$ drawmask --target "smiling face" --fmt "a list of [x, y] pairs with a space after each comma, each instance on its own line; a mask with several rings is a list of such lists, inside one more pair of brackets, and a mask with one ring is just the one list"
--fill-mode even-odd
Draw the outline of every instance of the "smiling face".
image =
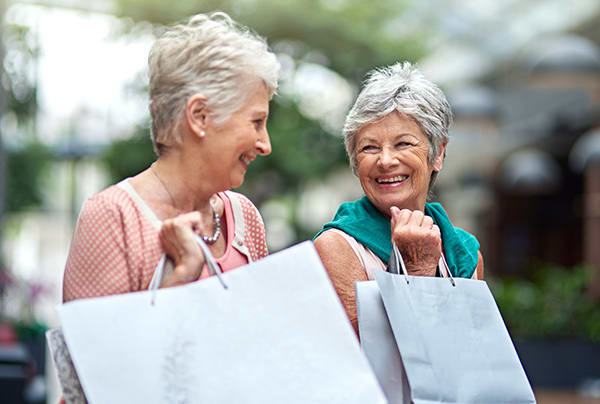
[[406, 116], [394, 111], [381, 120], [363, 127], [357, 134], [355, 140], [355, 150], [357, 162], [357, 173], [363, 189], [368, 198], [386, 218], [390, 216], [390, 206], [396, 206], [401, 209], [424, 210], [432, 170], [441, 171], [445, 146], [442, 145], [440, 154], [434, 160], [433, 164], [429, 164], [428, 157], [430, 145], [428, 138], [415, 121]]
[[226, 189], [238, 187], [242, 185], [248, 165], [259, 155], [267, 155], [271, 153], [271, 146], [266, 124], [269, 112], [269, 97], [267, 89], [261, 80], [253, 89], [240, 109], [236, 112], [224, 124], [217, 124], [213, 123], [206, 128], [206, 138], [211, 144], [207, 147], [210, 151], [210, 164], [214, 171], [211, 176], [215, 178], [221, 178], [226, 182], [222, 185]]

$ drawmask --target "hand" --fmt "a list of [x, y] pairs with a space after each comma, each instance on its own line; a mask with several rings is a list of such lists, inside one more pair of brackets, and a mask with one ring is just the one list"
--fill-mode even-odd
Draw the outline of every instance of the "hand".
[[204, 255], [195, 237], [201, 222], [201, 216], [199, 212], [190, 212], [192, 213], [183, 214], [171, 219], [165, 220], [160, 231], [159, 236], [162, 246], [168, 256], [174, 261], [175, 267], [173, 273], [168, 276], [164, 281], [163, 286], [171, 286], [191, 282], [197, 280], [200, 276], [205, 260]]
[[391, 207], [390, 211], [391, 215], [391, 226], [392, 242], [396, 244], [400, 251], [407, 270], [410, 275], [425, 276], [435, 276], [436, 270], [441, 254], [441, 234], [438, 226], [433, 223], [433, 219], [422, 212], [418, 210], [413, 211], [406, 209], [401, 210], [396, 207]]

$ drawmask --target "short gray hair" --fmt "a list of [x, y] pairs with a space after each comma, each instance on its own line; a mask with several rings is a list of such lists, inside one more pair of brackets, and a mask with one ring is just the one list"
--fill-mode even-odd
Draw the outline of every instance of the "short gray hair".
[[[368, 75], [363, 87], [347, 117], [343, 131], [346, 150], [354, 173], [357, 169], [357, 163], [355, 145], [355, 136], [362, 128], [383, 118], [394, 111], [396, 111], [413, 119], [428, 137], [430, 145], [429, 152], [429, 163], [432, 164], [435, 157], [439, 155], [441, 146], [449, 141], [448, 131], [453, 119], [450, 106], [443, 92], [433, 83], [426, 79], [420, 71], [409, 62], [399, 62], [387, 67], [374, 69]], [[437, 173], [434, 172], [430, 186], [432, 185]]]
[[180, 121], [189, 97], [199, 93], [205, 96], [211, 112], [219, 124], [225, 122], [241, 107], [249, 93], [248, 79], [254, 77], [262, 80], [266, 86], [270, 99], [275, 94], [277, 87], [277, 78], [280, 66], [275, 55], [269, 50], [265, 39], [234, 21], [224, 12], [215, 12], [210, 14], [200, 14], [193, 16], [185, 23], [179, 24], [167, 29], [156, 41], [150, 51], [148, 59], [150, 111], [152, 118], [152, 139], [155, 149], [159, 154], [161, 146], [168, 146], [181, 140], [176, 129]]

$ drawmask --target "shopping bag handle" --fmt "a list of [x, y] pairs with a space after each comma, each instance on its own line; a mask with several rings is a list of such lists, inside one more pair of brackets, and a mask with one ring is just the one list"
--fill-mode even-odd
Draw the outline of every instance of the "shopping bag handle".
[[[222, 272], [210, 250], [202, 238], [198, 235], [194, 235], [204, 255], [206, 263], [208, 267], [210, 275], [216, 275], [224, 290], [229, 288], [222, 278]], [[156, 273], [151, 282], [148, 288], [149, 291], [152, 291], [151, 304], [154, 305], [155, 301], [156, 292], [160, 286], [167, 260], [167, 255], [163, 254], [156, 268]]]
[[[389, 273], [400, 274], [400, 268], [408, 285], [409, 284], [408, 273], [404, 261], [397, 245], [392, 241], [392, 253], [390, 258]], [[442, 252], [438, 265], [445, 270], [448, 278], [453, 286], [456, 286], [456, 284], [446, 261], [443, 253]]]

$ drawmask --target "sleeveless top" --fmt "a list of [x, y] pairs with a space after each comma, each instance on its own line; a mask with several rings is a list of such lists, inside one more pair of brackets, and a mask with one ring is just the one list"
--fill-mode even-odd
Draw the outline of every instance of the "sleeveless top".
[[[368, 280], [374, 280], [375, 278], [373, 272], [375, 270], [380, 270], [387, 271], [387, 264], [385, 263], [375, 254], [371, 250], [360, 243], [353, 237], [342, 231], [336, 228], [330, 228], [324, 231], [331, 231], [343, 237], [348, 244], [349, 244], [357, 258], [365, 270]], [[448, 277], [447, 272], [444, 270], [440, 270], [441, 277]], [[477, 271], [475, 271], [471, 278], [473, 279], [477, 279]], [[444, 267], [443, 265], [439, 265], [440, 269]]]

